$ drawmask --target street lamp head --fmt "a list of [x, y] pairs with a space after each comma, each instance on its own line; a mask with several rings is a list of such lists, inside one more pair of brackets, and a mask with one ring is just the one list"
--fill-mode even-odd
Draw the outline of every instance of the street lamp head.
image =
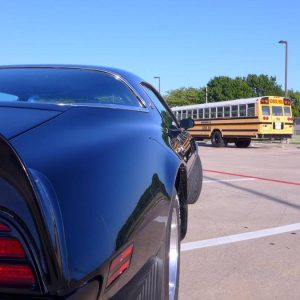
[[277, 43], [283, 44], [287, 44], [287, 41], [281, 40]]
[[159, 79], [161, 77], [157, 76], [154, 76], [155, 79]]

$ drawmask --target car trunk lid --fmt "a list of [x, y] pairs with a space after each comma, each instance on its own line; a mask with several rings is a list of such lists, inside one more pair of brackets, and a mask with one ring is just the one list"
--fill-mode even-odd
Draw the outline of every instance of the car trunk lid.
[[11, 139], [16, 136], [35, 127], [36, 127], [45, 122], [57, 116], [63, 112], [60, 110], [45, 109], [30, 107], [12, 107], [0, 106], [0, 133], [7, 139]]

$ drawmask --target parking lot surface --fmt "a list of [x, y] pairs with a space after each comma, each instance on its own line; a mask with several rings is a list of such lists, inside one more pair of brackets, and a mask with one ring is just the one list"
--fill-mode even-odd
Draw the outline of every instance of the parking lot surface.
[[215, 148], [200, 142], [199, 149], [204, 171], [203, 188], [199, 201], [195, 204], [189, 206], [189, 224], [187, 236], [182, 242], [180, 284], [179, 300], [203, 299], [300, 299], [300, 149], [295, 145], [265, 144], [253, 144], [250, 148], [240, 149], [235, 147]]

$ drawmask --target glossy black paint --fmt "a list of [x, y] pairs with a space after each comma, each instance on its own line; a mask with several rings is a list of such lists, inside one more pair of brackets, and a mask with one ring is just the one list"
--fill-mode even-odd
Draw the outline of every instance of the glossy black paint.
[[[186, 217], [182, 225], [186, 227], [187, 215], [187, 196], [199, 197], [199, 192], [195, 184], [191, 185], [195, 172], [194, 168], [197, 157], [197, 147], [189, 134], [175, 125], [171, 128], [165, 124], [160, 114], [141, 85], [143, 81], [133, 74], [115, 69], [85, 66], [42, 66], [52, 68], [67, 68], [90, 69], [120, 76], [132, 91], [139, 97], [144, 106], [138, 109], [125, 107], [101, 106], [97, 107], [30, 103], [0, 103], [0, 113], [9, 117], [0, 118], [0, 131], [4, 136], [0, 141], [1, 157], [6, 150], [15, 162], [8, 166], [3, 163], [0, 167], [0, 179], [9, 182], [18, 193], [18, 200], [1, 202], [0, 216], [9, 210], [15, 216], [14, 221], [28, 233], [27, 237], [35, 255], [35, 262], [40, 279], [40, 288], [36, 293], [49, 296], [56, 295], [78, 299], [76, 293], [84, 294], [82, 288], [87, 282], [94, 283], [92, 289], [86, 288], [90, 293], [95, 294], [95, 286], [99, 287], [96, 297], [107, 299], [117, 295], [154, 256], [164, 260], [164, 243], [170, 207], [175, 187], [180, 189], [181, 214]], [[105, 290], [109, 263], [127, 244], [134, 242], [134, 251], [130, 267], [120, 278]], [[18, 180], [14, 181], [8, 180], [8, 174], [18, 174]], [[1, 196], [8, 195], [8, 190], [2, 188], [0, 183]], [[37, 66], [25, 66], [31, 68]]]
[[188, 119], [184, 119], [180, 120], [180, 127], [186, 129], [186, 130], [191, 128], [194, 127], [194, 120], [190, 118], [186, 118]]

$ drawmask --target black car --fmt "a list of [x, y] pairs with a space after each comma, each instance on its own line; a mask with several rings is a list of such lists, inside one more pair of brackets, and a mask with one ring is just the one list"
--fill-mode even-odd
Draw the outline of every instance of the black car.
[[41, 65], [37, 66], [0, 66], [0, 299], [177, 299], [179, 274], [180, 240], [184, 238], [187, 228], [188, 203], [194, 203], [199, 197], [202, 181], [202, 171], [196, 143], [185, 130], [194, 125], [191, 119], [182, 120], [180, 125], [157, 91], [148, 83], [130, 73], [116, 69], [90, 66], [54, 66]]

